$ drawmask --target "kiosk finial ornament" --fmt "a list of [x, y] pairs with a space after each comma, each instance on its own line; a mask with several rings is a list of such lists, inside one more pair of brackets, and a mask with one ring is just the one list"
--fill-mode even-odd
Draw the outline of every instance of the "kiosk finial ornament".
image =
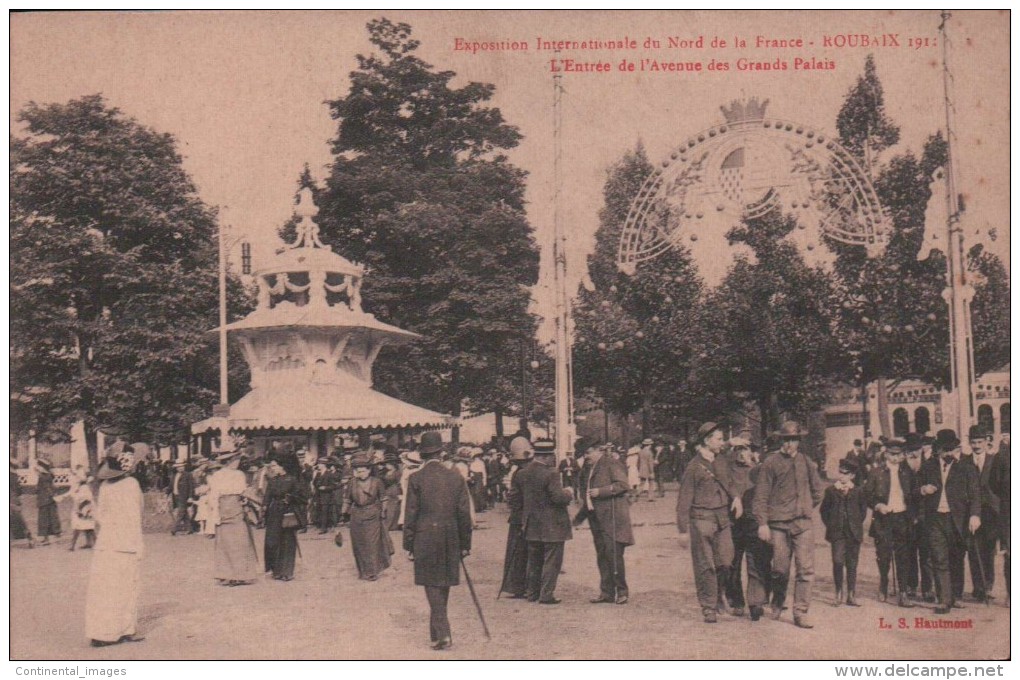
[[295, 209], [295, 215], [301, 219], [296, 228], [296, 240], [289, 248], [305, 247], [310, 248], [317, 247], [332, 251], [331, 247], [323, 244], [319, 239], [319, 227], [312, 219], [320, 212], [314, 202], [314, 198], [310, 188], [305, 187], [298, 193], [298, 203]]

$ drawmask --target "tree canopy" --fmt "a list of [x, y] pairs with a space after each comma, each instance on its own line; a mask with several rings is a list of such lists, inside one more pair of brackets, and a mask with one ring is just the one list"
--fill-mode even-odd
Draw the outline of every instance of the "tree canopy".
[[457, 415], [467, 400], [481, 401], [506, 384], [500, 380], [506, 355], [518, 356], [521, 341], [533, 342], [537, 324], [528, 310], [531, 286], [537, 282], [539, 253], [524, 208], [524, 172], [513, 166], [501, 152], [518, 145], [520, 131], [505, 122], [499, 109], [487, 105], [495, 90], [491, 84], [474, 83], [453, 87], [454, 72], [437, 70], [414, 55], [419, 45], [409, 26], [380, 19], [368, 23], [369, 39], [379, 53], [359, 57], [347, 95], [328, 103], [339, 128], [331, 146], [335, 158], [319, 196], [321, 237], [337, 251], [370, 267], [363, 292], [366, 310], [424, 337], [398, 356], [383, 352], [375, 366], [375, 381], [384, 392]]
[[[217, 324], [215, 211], [202, 202], [186, 172], [172, 136], [147, 128], [93, 94], [64, 104], [29, 105], [18, 115], [26, 133], [11, 138], [10, 189], [11, 271], [11, 397], [16, 429], [61, 435], [76, 420], [84, 420], [90, 460], [96, 464], [96, 429], [112, 428], [134, 437], [172, 436], [203, 415], [215, 400], [216, 354], [204, 333]], [[236, 283], [231, 289], [236, 306], [243, 303], [243, 295]]]

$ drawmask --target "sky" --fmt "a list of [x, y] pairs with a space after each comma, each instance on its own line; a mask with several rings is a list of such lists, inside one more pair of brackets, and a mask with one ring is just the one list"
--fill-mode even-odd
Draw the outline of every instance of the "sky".
[[[768, 114], [832, 133], [841, 101], [862, 72], [865, 56], [873, 53], [884, 90], [887, 114], [901, 127], [901, 143], [878, 160], [907, 149], [919, 153], [926, 137], [944, 126], [938, 11], [809, 12], [805, 11], [575, 12], [527, 11], [475, 12], [183, 12], [15, 14], [11, 18], [11, 123], [17, 135], [16, 113], [28, 102], [62, 102], [99, 91], [112, 104], [149, 127], [173, 134], [203, 200], [220, 208], [221, 222], [255, 244], [256, 257], [276, 247], [275, 230], [291, 215], [297, 176], [306, 162], [320, 182], [330, 161], [329, 142], [337, 130], [325, 102], [345, 95], [357, 55], [371, 52], [365, 22], [379, 16], [409, 23], [421, 45], [417, 55], [439, 69], [456, 71], [455, 86], [478, 80], [496, 85], [493, 103], [525, 138], [508, 156], [528, 173], [528, 214], [543, 252], [543, 283], [548, 281], [556, 196], [568, 240], [568, 276], [572, 288], [582, 278], [598, 220], [607, 169], [640, 141], [656, 164], [693, 134], [724, 121], [718, 107], [752, 95], [770, 99]], [[968, 201], [964, 228], [969, 243], [980, 240], [1009, 264], [1009, 17], [1007, 12], [958, 12], [949, 23], [959, 184]], [[609, 71], [562, 72], [562, 179], [557, 193], [553, 169], [554, 132], [552, 59], [608, 64]], [[707, 281], [718, 281], [733, 257], [722, 237], [726, 224], [711, 225], [694, 254]], [[611, 41], [634, 46], [617, 49], [538, 49], [542, 41]], [[640, 71], [645, 60], [702, 64], [701, 72]], [[457, 50], [457, 44], [513, 42], [525, 43], [529, 49]], [[739, 59], [762, 63], [787, 62], [785, 71], [737, 70]], [[548, 293], [542, 286], [535, 292], [537, 313], [549, 314]], [[798, 58], [835, 67], [810, 70], [794, 68]], [[729, 64], [729, 71], [707, 70], [712, 60]], [[624, 59], [636, 64], [633, 72], [618, 69]]]

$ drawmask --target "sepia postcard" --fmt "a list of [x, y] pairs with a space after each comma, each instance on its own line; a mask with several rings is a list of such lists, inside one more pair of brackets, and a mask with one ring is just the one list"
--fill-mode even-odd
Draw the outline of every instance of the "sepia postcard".
[[132, 661], [616, 660], [824, 662], [839, 675], [1001, 674], [1010, 657], [1010, 14], [1008, 10], [374, 11], [15, 12], [10, 14], [10, 672], [21, 675], [110, 674]]

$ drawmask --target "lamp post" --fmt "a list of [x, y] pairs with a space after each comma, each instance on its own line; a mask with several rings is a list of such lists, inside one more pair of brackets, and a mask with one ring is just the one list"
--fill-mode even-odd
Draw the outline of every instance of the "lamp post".
[[227, 250], [242, 238], [238, 236], [228, 243], [224, 232], [230, 230], [220, 225], [218, 229], [218, 277], [219, 299], [219, 357], [220, 399], [214, 410], [214, 415], [225, 417], [229, 414], [228, 386], [228, 345], [227, 328]]

